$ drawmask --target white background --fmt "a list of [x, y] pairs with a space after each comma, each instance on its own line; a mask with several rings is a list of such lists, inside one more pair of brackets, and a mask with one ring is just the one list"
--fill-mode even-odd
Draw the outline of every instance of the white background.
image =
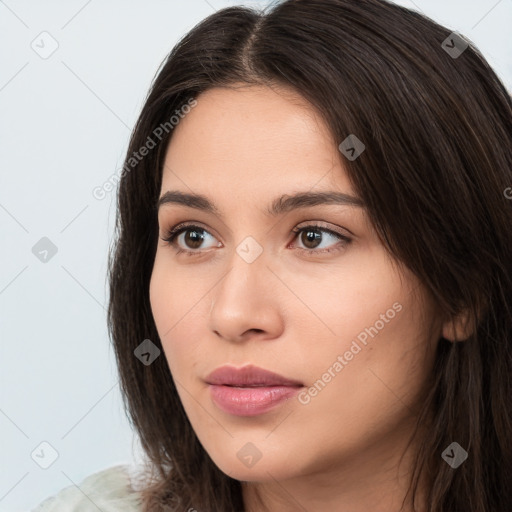
[[[91, 190], [107, 181], [122, 165], [130, 133], [152, 79], [161, 62], [181, 36], [214, 10], [238, 3], [225, 0], [150, 1], [93, 0], [45, 1], [0, 0], [0, 283], [0, 511], [26, 511], [67, 485], [78, 484], [85, 476], [118, 463], [133, 463], [140, 450], [122, 409], [116, 369], [106, 327], [107, 288], [106, 283], [107, 254], [113, 232], [115, 208], [115, 190], [102, 200], [94, 199]], [[512, 39], [507, 33], [512, 25], [512, 0], [402, 0], [396, 3], [418, 10], [474, 41], [507, 86], [512, 91]], [[48, 469], [42, 469], [30, 455], [45, 440], [58, 452], [58, 457]], [[56, 245], [58, 252], [45, 264], [35, 257], [31, 248], [44, 236]], [[40, 33], [46, 30], [59, 45], [52, 55], [44, 60], [32, 49], [31, 44], [42, 45]], [[50, 450], [43, 447], [44, 457], [39, 447], [40, 461], [49, 456]], [[45, 39], [45, 49], [51, 49], [51, 39]]]

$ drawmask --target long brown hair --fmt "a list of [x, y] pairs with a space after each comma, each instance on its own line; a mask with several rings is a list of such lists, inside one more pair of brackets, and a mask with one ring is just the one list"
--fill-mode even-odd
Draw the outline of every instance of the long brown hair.
[[[365, 144], [366, 149], [355, 161], [340, 155], [355, 190], [367, 205], [370, 218], [393, 258], [404, 263], [433, 295], [448, 320], [467, 310], [476, 327], [466, 340], [456, 344], [440, 338], [428, 395], [417, 424], [432, 418], [428, 434], [421, 441], [410, 487], [416, 495], [420, 474], [430, 475], [426, 512], [503, 512], [512, 510], [512, 112], [510, 94], [474, 44], [420, 14], [384, 0], [284, 0], [265, 12], [242, 7], [224, 8], [205, 19], [180, 40], [163, 63], [153, 83], [132, 134], [118, 193], [116, 239], [109, 260], [110, 299], [108, 321], [119, 370], [124, 404], [154, 472], [154, 481], [143, 490], [145, 511], [244, 512], [241, 483], [220, 471], [200, 444], [183, 409], [164, 356], [145, 366], [133, 352], [147, 338], [162, 350], [150, 307], [149, 284], [158, 240], [157, 201], [160, 191], [164, 156], [173, 132], [172, 116], [185, 115], [185, 107], [210, 88], [236, 84], [283, 85], [301, 94], [319, 111], [339, 144], [353, 133]], [[454, 441], [468, 451], [468, 459], [455, 470], [440, 455]], [[144, 145], [146, 156], [133, 157]]]

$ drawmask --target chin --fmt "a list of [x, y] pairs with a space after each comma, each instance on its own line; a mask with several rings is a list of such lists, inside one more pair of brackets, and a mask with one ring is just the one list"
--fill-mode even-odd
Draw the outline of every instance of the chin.
[[234, 460], [223, 457], [221, 460], [213, 459], [214, 462], [221, 471], [230, 477], [239, 481], [254, 482], [269, 482], [286, 480], [297, 475], [295, 468], [292, 473], [291, 468], [296, 466], [291, 463], [289, 459], [279, 458], [275, 455], [263, 456], [256, 462], [250, 463], [248, 460], [247, 465], [236, 456]]

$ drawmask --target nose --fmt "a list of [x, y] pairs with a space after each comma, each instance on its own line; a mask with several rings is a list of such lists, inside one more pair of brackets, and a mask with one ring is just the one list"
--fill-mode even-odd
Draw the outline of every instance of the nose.
[[268, 268], [263, 253], [254, 261], [248, 264], [235, 250], [229, 269], [220, 282], [213, 290], [211, 296], [212, 301], [209, 316], [209, 328], [219, 337], [231, 342], [241, 342], [256, 337], [260, 339], [271, 339], [280, 336], [283, 326], [283, 320], [280, 310], [280, 294], [275, 291], [280, 285], [279, 281]]

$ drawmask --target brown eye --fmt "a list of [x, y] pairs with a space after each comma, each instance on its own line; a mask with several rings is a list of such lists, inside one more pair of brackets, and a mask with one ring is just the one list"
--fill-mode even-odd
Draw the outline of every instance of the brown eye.
[[301, 241], [307, 249], [315, 249], [322, 240], [322, 236], [318, 230], [307, 229], [302, 231], [300, 237]]
[[[343, 234], [323, 227], [318, 225], [311, 225], [293, 230], [302, 245], [304, 245], [304, 248], [298, 247], [298, 250], [305, 251], [309, 254], [320, 254], [340, 250], [347, 246], [352, 240], [352, 239]], [[323, 243], [325, 239], [329, 240], [329, 237], [339, 241], [337, 244], [329, 244], [332, 246], [318, 250], [318, 247]]]
[[[343, 234], [324, 227], [319, 225], [309, 225], [291, 231], [296, 234], [299, 241], [304, 247], [296, 247], [300, 251], [304, 251], [311, 255], [315, 255], [342, 250], [353, 240]], [[185, 253], [190, 256], [197, 255], [204, 253], [203, 243], [208, 237], [215, 238], [207, 230], [197, 225], [182, 223], [170, 229], [162, 239], [167, 244], [175, 246], [177, 253]], [[320, 247], [326, 240], [328, 243], [330, 238], [335, 241], [325, 248]], [[210, 247], [221, 247], [220, 242]], [[182, 240], [178, 239], [183, 235]]]
[[[187, 225], [179, 224], [166, 233], [162, 240], [169, 244], [178, 246], [178, 252], [184, 251], [185, 252], [199, 252], [203, 243], [208, 236], [213, 237], [209, 232], [199, 226], [193, 225]], [[181, 245], [185, 247], [182, 250], [179, 244], [174, 241], [182, 235], [183, 233], [183, 238], [181, 241]], [[189, 248], [192, 251], [188, 251]]]
[[185, 235], [183, 239], [186, 246], [193, 249], [198, 249], [201, 245], [204, 240], [204, 234], [200, 234], [203, 230], [191, 229], [189, 228], [182, 231]]

